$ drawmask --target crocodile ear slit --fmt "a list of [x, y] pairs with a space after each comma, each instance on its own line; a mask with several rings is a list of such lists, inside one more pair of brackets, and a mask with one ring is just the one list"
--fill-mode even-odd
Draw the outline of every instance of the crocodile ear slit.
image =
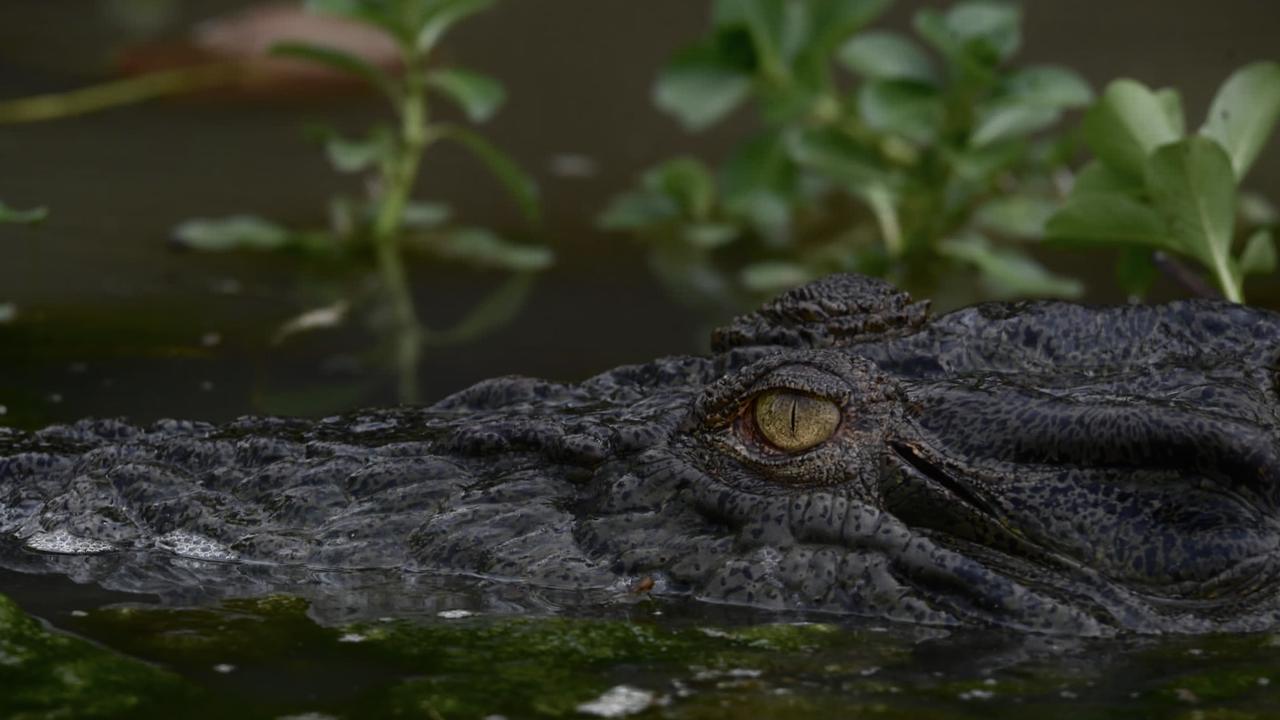
[[755, 312], [735, 318], [729, 325], [715, 330], [712, 335], [712, 347], [718, 354], [738, 347], [773, 346], [816, 349], [846, 346], [869, 338], [912, 331], [924, 325], [928, 318], [928, 301], [916, 302], [908, 294], [881, 280], [859, 275], [840, 274], [830, 276], [792, 290], [767, 303]]

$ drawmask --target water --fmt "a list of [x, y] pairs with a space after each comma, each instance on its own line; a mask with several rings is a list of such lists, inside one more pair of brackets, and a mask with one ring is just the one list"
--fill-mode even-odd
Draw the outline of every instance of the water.
[[631, 716], [649, 718], [813, 718], [870, 716], [894, 718], [1267, 718], [1280, 703], [1280, 635], [1080, 640], [989, 630], [951, 630], [787, 613], [769, 613], [624, 595], [586, 612], [547, 607], [538, 613], [440, 611], [413, 619], [386, 618], [328, 627], [314, 622], [304, 601], [283, 597], [231, 601], [213, 608], [162, 608], [95, 592], [70, 594], [67, 580], [0, 577], [24, 605], [50, 593], [44, 616], [57, 630], [43, 630], [6, 600], [0, 601], [0, 688], [0, 716], [93, 716], [170, 717], [178, 706], [184, 717], [548, 717]]

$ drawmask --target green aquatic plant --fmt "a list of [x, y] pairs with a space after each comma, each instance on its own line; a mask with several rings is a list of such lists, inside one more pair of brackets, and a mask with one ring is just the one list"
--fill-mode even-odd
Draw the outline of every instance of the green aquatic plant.
[[[316, 131], [335, 170], [372, 175], [367, 197], [357, 200], [338, 198], [331, 204], [331, 229], [296, 231], [261, 218], [243, 215], [217, 220], [192, 220], [176, 229], [178, 242], [196, 250], [217, 251], [241, 249], [292, 251], [322, 257], [373, 255], [390, 318], [401, 401], [417, 399], [417, 370], [423, 346], [465, 342], [512, 318], [528, 289], [532, 275], [550, 266], [554, 257], [547, 247], [509, 241], [489, 229], [455, 223], [448, 205], [413, 199], [425, 152], [437, 143], [454, 142], [480, 160], [514, 199], [531, 226], [540, 219], [536, 184], [508, 155], [466, 125], [433, 119], [428, 100], [436, 95], [456, 103], [473, 124], [493, 118], [507, 96], [500, 81], [469, 69], [436, 66], [431, 62], [442, 36], [458, 22], [495, 4], [493, 0], [309, 0], [307, 8], [373, 26], [391, 35], [399, 49], [401, 72], [395, 75], [357, 56], [324, 46], [287, 42], [274, 45], [273, 54], [312, 62], [359, 77], [386, 96], [397, 122], [372, 128], [364, 137], [350, 138], [328, 128]], [[509, 273], [511, 278], [449, 330], [428, 330], [418, 319], [403, 256], [406, 249], [441, 262], [462, 263]]]
[[1043, 219], [1057, 206], [1059, 191], [1054, 178], [1071, 157], [1072, 141], [1052, 132], [1064, 112], [1091, 103], [1092, 89], [1076, 73], [1059, 66], [1016, 67], [1011, 62], [1021, 43], [1021, 9], [1015, 4], [985, 0], [961, 1], [944, 10], [924, 8], [913, 17], [917, 40], [894, 32], [866, 28], [891, 5], [891, 0], [716, 0], [709, 34], [675, 56], [656, 81], [654, 101], [691, 131], [707, 129], [748, 103], [759, 111], [759, 131], [735, 147], [716, 170], [694, 157], [663, 162], [644, 174], [639, 187], [615, 198], [599, 220], [604, 228], [632, 232], [648, 244], [652, 265], [669, 285], [687, 297], [732, 309], [754, 303], [761, 297], [836, 270], [886, 276], [915, 291], [950, 293], [956, 303], [976, 296], [1079, 295], [1081, 283], [1049, 273], [1028, 251], [1040, 241]]
[[0, 594], [0, 688], [0, 716], [8, 718], [95, 717], [159, 717], [168, 708], [180, 707], [199, 699], [202, 693], [173, 673], [115, 653], [82, 640], [49, 631], [34, 619], [26, 615], [9, 599]]
[[15, 224], [30, 224], [40, 222], [47, 218], [48, 213], [47, 209], [43, 207], [21, 210], [7, 206], [4, 202], [0, 201], [0, 224], [8, 223]]
[[1110, 246], [1124, 249], [1118, 279], [1131, 294], [1142, 295], [1156, 273], [1150, 259], [1154, 250], [1168, 252], [1201, 264], [1227, 300], [1244, 302], [1243, 284], [1245, 275], [1272, 273], [1277, 264], [1274, 234], [1280, 219], [1273, 205], [1260, 196], [1242, 193], [1240, 184], [1280, 121], [1280, 63], [1261, 62], [1242, 67], [1221, 85], [1199, 130], [1188, 134], [1180, 94], [1173, 88], [1154, 90], [1132, 79], [1113, 81], [1084, 119], [1083, 136], [1095, 158], [1078, 173], [1066, 204], [1047, 221], [1049, 238], [1069, 246]]

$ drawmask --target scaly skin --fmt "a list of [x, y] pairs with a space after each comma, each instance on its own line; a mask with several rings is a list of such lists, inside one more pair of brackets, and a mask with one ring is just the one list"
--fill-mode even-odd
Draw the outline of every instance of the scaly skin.
[[[647, 578], [655, 593], [752, 606], [836, 612], [940, 625], [976, 623], [1071, 634], [1259, 630], [1280, 627], [1280, 460], [1275, 373], [1280, 346], [1280, 315], [1218, 302], [1097, 308], [1054, 302], [986, 304], [929, 320], [926, 307], [878, 280], [835, 275], [792, 292], [715, 333], [713, 357], [672, 357], [608, 372], [574, 386], [516, 377], [486, 381], [429, 407], [363, 411], [317, 423], [252, 417], [223, 426], [166, 421], [146, 430], [109, 420], [0, 436], [0, 564], [189, 601], [235, 594], [287, 591], [329, 598], [338, 615], [429, 605], [435, 578], [460, 575], [496, 606], [516, 588], [559, 593], [557, 602], [606, 602]], [[836, 403], [841, 421], [830, 439], [802, 452], [784, 452], [764, 438], [752, 415], [757, 396], [783, 388]]]

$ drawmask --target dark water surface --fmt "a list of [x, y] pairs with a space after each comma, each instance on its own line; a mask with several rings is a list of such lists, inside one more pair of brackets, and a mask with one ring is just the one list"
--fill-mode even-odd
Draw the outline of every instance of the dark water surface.
[[56, 629], [47, 630], [24, 616], [9, 600], [0, 598], [0, 710], [7, 717], [101, 716], [158, 717], [409, 717], [446, 718], [600, 716], [664, 718], [816, 718], [843, 717], [934, 718], [1271, 718], [1280, 706], [1280, 635], [1082, 640], [986, 630], [950, 630], [737, 609], [623, 596], [588, 613], [561, 611], [549, 602], [539, 613], [441, 611], [430, 617], [382, 619], [332, 626], [315, 624], [302, 601], [285, 597], [230, 601], [213, 608], [161, 608], [73, 589], [68, 581], [0, 575], [0, 581], [22, 605], [43, 607], [42, 617]]
[[[1280, 718], [1280, 635], [1079, 640], [980, 630], [956, 631], [751, 611], [625, 595], [583, 608], [568, 598], [527, 597], [506, 607], [478, 597], [473, 581], [440, 579], [437, 604], [392, 618], [351, 621], [324, 615], [297, 598], [253, 598], [186, 610], [55, 578], [1, 572], [0, 577], [0, 717], [569, 717], [608, 710], [600, 698], [632, 698], [637, 716], [683, 718]], [[0, 128], [0, 198], [17, 207], [48, 204], [54, 213], [41, 229], [0, 227], [0, 304], [16, 308], [12, 321], [0, 320], [0, 424], [28, 428], [89, 416], [225, 420], [251, 411], [315, 416], [358, 405], [391, 403], [395, 389], [369, 353], [376, 340], [360, 324], [272, 346], [278, 324], [314, 305], [332, 268], [306, 268], [291, 258], [200, 256], [172, 251], [170, 228], [191, 217], [253, 212], [300, 226], [323, 224], [325, 199], [355, 184], [329, 172], [316, 148], [298, 139], [303, 122], [321, 116], [355, 129], [380, 113], [367, 97], [271, 103], [162, 102], [58, 123]], [[512, 102], [487, 130], [542, 180], [547, 219], [544, 234], [561, 262], [538, 283], [516, 323], [473, 344], [429, 352], [421, 372], [425, 397], [433, 399], [490, 376], [513, 372], [573, 381], [621, 363], [703, 349], [710, 317], [696, 315], [666, 297], [648, 273], [639, 247], [593, 230], [593, 215], [644, 166], [681, 151], [717, 158], [750, 124], [744, 117], [709, 136], [690, 137], [649, 105], [649, 83], [665, 57], [700, 31], [706, 4], [689, 0], [512, 0], [462, 30], [450, 50], [460, 61], [503, 77]], [[1025, 60], [1072, 64], [1098, 84], [1119, 74], [1185, 89], [1189, 116], [1198, 118], [1217, 84], [1240, 64], [1275, 55], [1280, 5], [1257, 0], [1089, 2], [1029, 3]], [[221, 0], [181, 2], [175, 15], [155, 28], [126, 28], [113, 19], [109, 0], [0, 2], [0, 98], [74, 87], [107, 75], [107, 59], [124, 43], [166, 36], [187, 23], [246, 4]], [[510, 228], [516, 213], [465, 156], [443, 152], [429, 157], [422, 195], [447, 198], [473, 221]], [[419, 267], [414, 272], [418, 304], [428, 324], [448, 325], [501, 279]], [[1254, 188], [1280, 189], [1280, 152], [1271, 147], [1250, 179]], [[565, 154], [590, 158], [597, 172], [585, 179], [555, 170]], [[1090, 278], [1092, 300], [1117, 301], [1108, 273]], [[1063, 257], [1067, 271], [1097, 263], [1092, 258]], [[1263, 303], [1280, 297], [1269, 285], [1250, 292]], [[919, 4], [914, 1], [894, 11], [899, 26]]]

